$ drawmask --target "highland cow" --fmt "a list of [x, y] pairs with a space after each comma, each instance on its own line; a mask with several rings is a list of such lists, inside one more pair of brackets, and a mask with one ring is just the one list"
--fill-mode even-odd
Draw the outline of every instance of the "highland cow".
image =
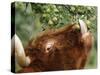
[[[93, 41], [93, 37], [91, 33], [92, 32], [89, 32], [85, 23], [81, 20], [79, 20], [79, 25], [75, 24], [68, 25], [58, 29], [53, 30], [47, 30], [40, 33], [36, 39], [32, 38], [29, 42], [26, 48], [25, 47], [25, 51], [26, 52], [22, 51], [22, 55], [20, 55], [21, 53], [19, 52], [20, 46], [17, 46], [19, 43], [16, 44], [17, 41], [18, 43], [18, 38], [16, 42], [17, 35], [15, 38], [15, 51], [16, 55], [17, 56], [15, 56], [19, 65], [24, 68], [18, 72], [37, 72], [50, 71], [67, 70], [79, 69], [83, 69], [85, 65], [91, 49], [92, 47]], [[21, 48], [22, 50], [24, 49], [22, 48]]]

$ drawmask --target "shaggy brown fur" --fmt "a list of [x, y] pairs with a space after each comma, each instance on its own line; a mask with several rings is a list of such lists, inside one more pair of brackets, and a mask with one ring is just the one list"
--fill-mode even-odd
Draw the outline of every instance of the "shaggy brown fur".
[[32, 39], [29, 43], [26, 49], [25, 50], [27, 56], [30, 56], [31, 60], [31, 64], [27, 67], [23, 68], [20, 72], [35, 72], [48, 71], [65, 70], [80, 69], [84, 68], [87, 58], [87, 57], [89, 54], [90, 50], [92, 46], [92, 36], [90, 32], [86, 32], [89, 34], [84, 37], [83, 38], [79, 28], [75, 25], [75, 24], [73, 25], [66, 26], [56, 30], [51, 30], [45, 31], [39, 34], [39, 36], [34, 40]]

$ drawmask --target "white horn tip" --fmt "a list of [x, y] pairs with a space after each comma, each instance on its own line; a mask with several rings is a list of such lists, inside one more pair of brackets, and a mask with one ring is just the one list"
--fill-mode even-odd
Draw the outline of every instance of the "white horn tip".
[[31, 62], [30, 58], [27, 56], [26, 59], [26, 66], [28, 66]]
[[24, 49], [21, 41], [19, 37], [15, 34], [15, 50], [17, 62], [18, 62], [20, 66], [28, 66], [29, 65], [31, 61], [29, 57], [28, 56], [26, 57]]
[[87, 27], [84, 21], [80, 19], [79, 18], [79, 22], [81, 29], [81, 33], [83, 34], [87, 32]]

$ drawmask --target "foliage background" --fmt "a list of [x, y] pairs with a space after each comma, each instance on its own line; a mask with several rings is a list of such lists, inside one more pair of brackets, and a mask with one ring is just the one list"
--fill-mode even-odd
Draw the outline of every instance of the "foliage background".
[[[33, 37], [36, 37], [38, 33], [47, 29], [53, 29], [51, 28], [55, 29], [59, 28], [65, 25], [76, 23], [78, 24], [78, 20], [80, 19], [84, 20], [87, 25], [88, 29], [93, 33], [94, 39], [94, 43], [89, 59], [88, 57], [88, 61], [85, 68], [88, 69], [96, 68], [97, 66], [97, 7], [93, 6], [82, 6], [76, 5], [78, 6], [72, 5], [63, 5], [51, 4], [47, 4], [31, 3], [17, 2], [16, 1], [14, 6], [14, 4], [11, 6], [15, 7], [15, 21], [16, 29], [16, 33], [20, 38], [21, 39], [24, 46], [25, 47], [30, 39]], [[21, 67], [17, 66], [16, 70], [17, 72], [20, 68]], [[14, 21], [14, 19], [11, 20]]]

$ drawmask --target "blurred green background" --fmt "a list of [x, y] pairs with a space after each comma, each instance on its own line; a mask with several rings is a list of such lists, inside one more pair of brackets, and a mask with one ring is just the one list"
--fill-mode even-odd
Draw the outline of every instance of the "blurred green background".
[[15, 6], [14, 4], [11, 6], [15, 7], [15, 21], [16, 29], [16, 33], [20, 38], [21, 39], [24, 46], [25, 47], [30, 39], [33, 37], [36, 37], [38, 33], [47, 29], [56, 29], [68, 24], [78, 23], [79, 18], [80, 19], [84, 20], [87, 25], [89, 30], [93, 33], [94, 39], [94, 44], [89, 58], [88, 59], [87, 63], [85, 68], [88, 69], [92, 68], [96, 68], [97, 66], [97, 7], [93, 6], [84, 6], [76, 5], [78, 6], [70, 5], [63, 5], [51, 4], [47, 4], [31, 3], [19, 2], [15, 2]]

